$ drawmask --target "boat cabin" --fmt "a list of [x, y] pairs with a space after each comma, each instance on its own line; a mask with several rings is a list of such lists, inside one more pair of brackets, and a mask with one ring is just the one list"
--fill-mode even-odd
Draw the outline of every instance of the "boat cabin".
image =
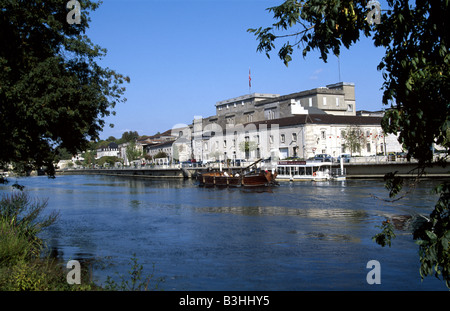
[[282, 180], [296, 181], [325, 180], [329, 180], [332, 178], [331, 169], [331, 162], [313, 162], [309, 163], [305, 161], [279, 161], [277, 167], [277, 179], [281, 181]]

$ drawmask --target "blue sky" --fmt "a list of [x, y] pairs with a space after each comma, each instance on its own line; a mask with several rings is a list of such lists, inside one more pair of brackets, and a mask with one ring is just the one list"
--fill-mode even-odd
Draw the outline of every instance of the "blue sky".
[[[108, 50], [107, 56], [99, 62], [102, 66], [111, 68], [130, 77], [131, 82], [125, 85], [127, 102], [116, 106], [116, 116], [107, 117], [106, 122], [115, 124], [113, 129], [106, 125], [100, 136], [103, 140], [112, 135], [119, 139], [124, 131], [135, 130], [141, 135], [151, 135], [171, 129], [176, 124], [190, 124], [195, 116], [207, 117], [215, 114], [215, 102], [249, 93], [248, 74], [251, 68], [252, 85], [251, 92], [264, 93], [287, 94], [336, 83], [339, 79], [338, 62], [336, 56], [329, 56], [328, 63], [323, 63], [316, 51], [303, 58], [300, 50], [295, 52], [293, 60], [287, 68], [274, 52], [269, 60], [264, 53], [256, 52], [257, 42], [255, 36], [245, 30], [262, 26], [270, 26], [274, 21], [266, 8], [280, 4], [284, 1], [262, 0], [105, 0], [99, 9], [91, 14], [91, 23], [87, 34], [93, 42]], [[340, 73], [342, 81], [355, 83], [357, 110], [378, 110], [383, 108], [381, 87], [383, 82], [381, 72], [375, 70], [385, 51], [374, 46], [371, 40], [362, 40], [348, 50], [342, 49], [340, 59]]]

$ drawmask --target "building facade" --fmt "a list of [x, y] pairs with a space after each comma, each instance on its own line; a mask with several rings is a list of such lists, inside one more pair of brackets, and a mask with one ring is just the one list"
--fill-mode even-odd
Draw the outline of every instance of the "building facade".
[[101, 157], [108, 156], [112, 156], [119, 157], [120, 155], [120, 150], [118, 144], [114, 143], [116, 142], [111, 142], [104, 148], [97, 149], [96, 159], [100, 159]]
[[382, 111], [372, 114], [366, 112], [357, 114], [355, 98], [355, 84], [342, 82], [287, 95], [254, 93], [222, 101], [216, 102], [216, 115], [205, 118], [195, 116], [190, 134], [192, 156], [195, 160], [206, 162], [221, 160], [244, 160], [252, 161], [260, 158], [277, 157], [281, 159], [290, 158], [298, 158], [307, 159], [321, 153], [325, 153], [335, 157], [345, 153], [362, 156], [368, 156], [403, 151], [394, 135], [384, 135], [381, 126]]

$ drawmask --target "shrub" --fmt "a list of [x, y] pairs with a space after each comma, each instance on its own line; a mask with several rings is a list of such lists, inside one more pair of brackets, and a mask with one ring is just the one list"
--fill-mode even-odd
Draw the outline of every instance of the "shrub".
[[[155, 266], [153, 263], [153, 270], [149, 275], [145, 276], [143, 274], [143, 265], [138, 263], [136, 255], [134, 253], [131, 259], [131, 266], [128, 272], [131, 280], [127, 280], [124, 276], [120, 276], [121, 282], [117, 283], [112, 277], [108, 276], [105, 285], [103, 289], [111, 291], [140, 291], [157, 290], [160, 283], [165, 281], [163, 277], [155, 278]], [[153, 284], [149, 284], [153, 281]]]
[[47, 206], [47, 200], [41, 201], [37, 199], [31, 199], [27, 193], [22, 191], [4, 195], [0, 201], [0, 219], [5, 222], [6, 222], [15, 230], [22, 233], [31, 240], [37, 241], [37, 234], [43, 229], [54, 223], [58, 217], [58, 213], [54, 212], [44, 218], [41, 214]]
[[24, 260], [29, 254], [30, 249], [33, 249], [33, 246], [23, 232], [21, 232], [16, 228], [4, 219], [0, 219], [0, 266], [7, 266], [15, 264], [17, 261]]

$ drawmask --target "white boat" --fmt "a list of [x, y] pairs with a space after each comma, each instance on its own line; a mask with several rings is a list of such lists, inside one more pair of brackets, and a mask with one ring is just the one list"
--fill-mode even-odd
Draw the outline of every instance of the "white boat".
[[277, 180], [282, 181], [317, 181], [340, 180], [345, 180], [345, 171], [342, 167], [340, 168], [332, 168], [332, 162], [317, 162], [295, 161], [279, 161], [277, 167]]

